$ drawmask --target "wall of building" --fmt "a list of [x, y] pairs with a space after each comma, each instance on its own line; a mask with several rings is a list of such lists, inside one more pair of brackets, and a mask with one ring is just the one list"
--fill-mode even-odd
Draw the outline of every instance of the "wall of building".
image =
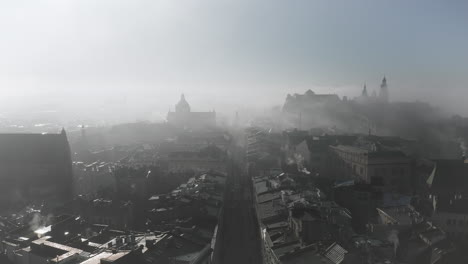
[[446, 232], [448, 236], [458, 240], [463, 240], [468, 241], [468, 214], [463, 214], [443, 212], [435, 212], [431, 219], [434, 224], [439, 227]]
[[[335, 177], [341, 179], [350, 179], [377, 186], [382, 186], [383, 189], [387, 191], [395, 191], [404, 192], [409, 190], [411, 169], [409, 160], [405, 157], [373, 157], [374, 153], [362, 151], [356, 148], [343, 149], [336, 147], [330, 147], [330, 157], [329, 164], [330, 170]], [[356, 151], [351, 150], [356, 149]]]

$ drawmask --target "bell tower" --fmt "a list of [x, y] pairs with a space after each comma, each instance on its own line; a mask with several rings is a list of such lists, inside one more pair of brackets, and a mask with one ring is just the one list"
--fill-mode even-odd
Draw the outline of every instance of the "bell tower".
[[380, 90], [379, 97], [383, 102], [389, 102], [389, 94], [387, 84], [386, 78], [385, 75], [380, 86]]

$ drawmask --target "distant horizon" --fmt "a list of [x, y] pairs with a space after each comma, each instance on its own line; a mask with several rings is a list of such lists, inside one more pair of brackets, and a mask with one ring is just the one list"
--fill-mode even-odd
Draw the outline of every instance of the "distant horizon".
[[190, 2], [168, 1], [83, 0], [79, 1], [5, 1], [0, 6], [0, 31], [4, 40], [0, 44], [0, 108], [17, 112], [59, 107], [66, 110], [70, 119], [80, 118], [79, 113], [91, 116], [104, 113], [112, 119], [157, 119], [173, 105], [181, 93], [187, 94], [196, 109], [207, 110], [214, 108], [219, 112], [230, 112], [244, 108], [260, 109], [281, 103], [288, 93], [301, 93], [309, 89], [321, 93], [334, 93], [351, 97], [358, 95], [365, 82], [370, 91], [377, 89], [383, 76], [387, 75], [391, 100], [397, 101], [425, 101], [452, 112], [468, 115], [468, 105], [464, 102], [468, 95], [468, 70], [466, 66], [468, 41], [468, 3], [461, 1], [444, 2], [429, 0], [402, 1], [378, 1], [360, 0], [335, 3], [323, 0], [311, 1], [219, 1], [211, 0]]
[[[166, 116], [169, 111], [174, 111], [174, 106], [180, 99], [180, 93], [171, 105], [166, 111], [157, 111], [156, 108], [152, 108], [155, 104], [148, 103], [144, 105], [140, 105], [139, 112], [134, 112], [127, 110], [123, 111], [127, 114], [118, 118], [111, 118], [108, 116], [114, 114], [113, 109], [118, 108], [118, 104], [112, 107], [106, 109], [97, 105], [95, 107], [104, 110], [97, 116], [93, 106], [89, 107], [90, 112], [87, 113], [75, 108], [62, 108], [58, 105], [54, 108], [52, 105], [40, 107], [31, 106], [28, 112], [18, 108], [17, 112], [1, 110], [0, 114], [0, 118], [7, 120], [18, 118], [17, 119], [23, 121], [30, 121], [29, 126], [38, 128], [43, 125], [55, 125], [60, 127], [68, 123], [70, 127], [76, 127], [78, 130], [80, 125], [98, 126], [105, 125], [113, 125], [137, 123], [141, 122], [160, 123], [166, 121]], [[266, 115], [275, 108], [283, 108], [287, 93], [282, 100], [275, 103], [270, 101], [270, 104], [266, 104], [256, 108], [251, 106], [238, 107], [234, 104], [231, 105], [232, 111], [215, 110], [216, 108], [206, 104], [202, 98], [195, 96], [196, 100], [192, 100], [191, 96], [184, 93], [188, 102], [191, 107], [193, 112], [209, 112], [214, 110], [217, 114], [217, 119], [231, 122], [236, 112], [241, 113], [241, 119], [243, 119], [242, 114], [249, 113], [249, 117]], [[412, 100], [400, 101], [390, 100], [390, 103], [414, 103], [419, 102], [428, 104], [447, 116], [459, 115], [464, 117], [468, 116], [455, 112], [451, 112], [444, 108], [422, 100]], [[348, 96], [348, 100], [353, 100], [357, 98], [361, 95], [362, 87], [358, 94], [351, 96], [330, 92], [320, 92], [309, 89], [318, 94], [336, 94], [342, 101], [344, 96]], [[300, 91], [290, 94], [305, 94], [307, 90]], [[41, 120], [54, 120], [56, 121], [46, 122], [41, 124]], [[372, 91], [367, 85], [369, 94]], [[69, 117], [74, 115], [74, 119]], [[39, 121], [34, 124], [34, 120]], [[94, 111], [94, 115], [90, 114]]]

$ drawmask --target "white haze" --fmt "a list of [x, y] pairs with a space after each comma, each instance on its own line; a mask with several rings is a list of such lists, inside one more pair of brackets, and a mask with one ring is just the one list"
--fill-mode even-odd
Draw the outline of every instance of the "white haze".
[[110, 0], [77, 0], [73, 1], [53, 0], [3, 1], [0, 5], [0, 92], [0, 106], [3, 116], [24, 115], [52, 111], [58, 112], [61, 118], [123, 121], [136, 120], [161, 120], [178, 100], [181, 93], [185, 93], [194, 110], [205, 111], [214, 109], [228, 116], [241, 109], [263, 109], [282, 104], [287, 93], [301, 93], [308, 89], [324, 93], [335, 93], [352, 97], [359, 94], [362, 84], [367, 81], [369, 90], [377, 89], [382, 76], [387, 73], [391, 95], [394, 100], [426, 100], [464, 114], [468, 113], [463, 94], [467, 95], [467, 24], [459, 6], [425, 3], [422, 10], [418, 4], [405, 5], [406, 1], [392, 1], [388, 3], [374, 3], [367, 1], [352, 1], [334, 4], [327, 1], [189, 1], [166, 0], [136, 1]]

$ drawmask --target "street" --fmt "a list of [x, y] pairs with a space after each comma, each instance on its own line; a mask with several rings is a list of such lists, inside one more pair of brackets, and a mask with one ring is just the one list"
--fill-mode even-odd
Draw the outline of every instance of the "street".
[[253, 200], [253, 187], [250, 179], [242, 170], [242, 164], [239, 159], [235, 161], [232, 159], [227, 180], [224, 207], [219, 224], [218, 229], [217, 240], [214, 252], [214, 264], [246, 263], [257, 264], [262, 263], [262, 253], [259, 226]]

